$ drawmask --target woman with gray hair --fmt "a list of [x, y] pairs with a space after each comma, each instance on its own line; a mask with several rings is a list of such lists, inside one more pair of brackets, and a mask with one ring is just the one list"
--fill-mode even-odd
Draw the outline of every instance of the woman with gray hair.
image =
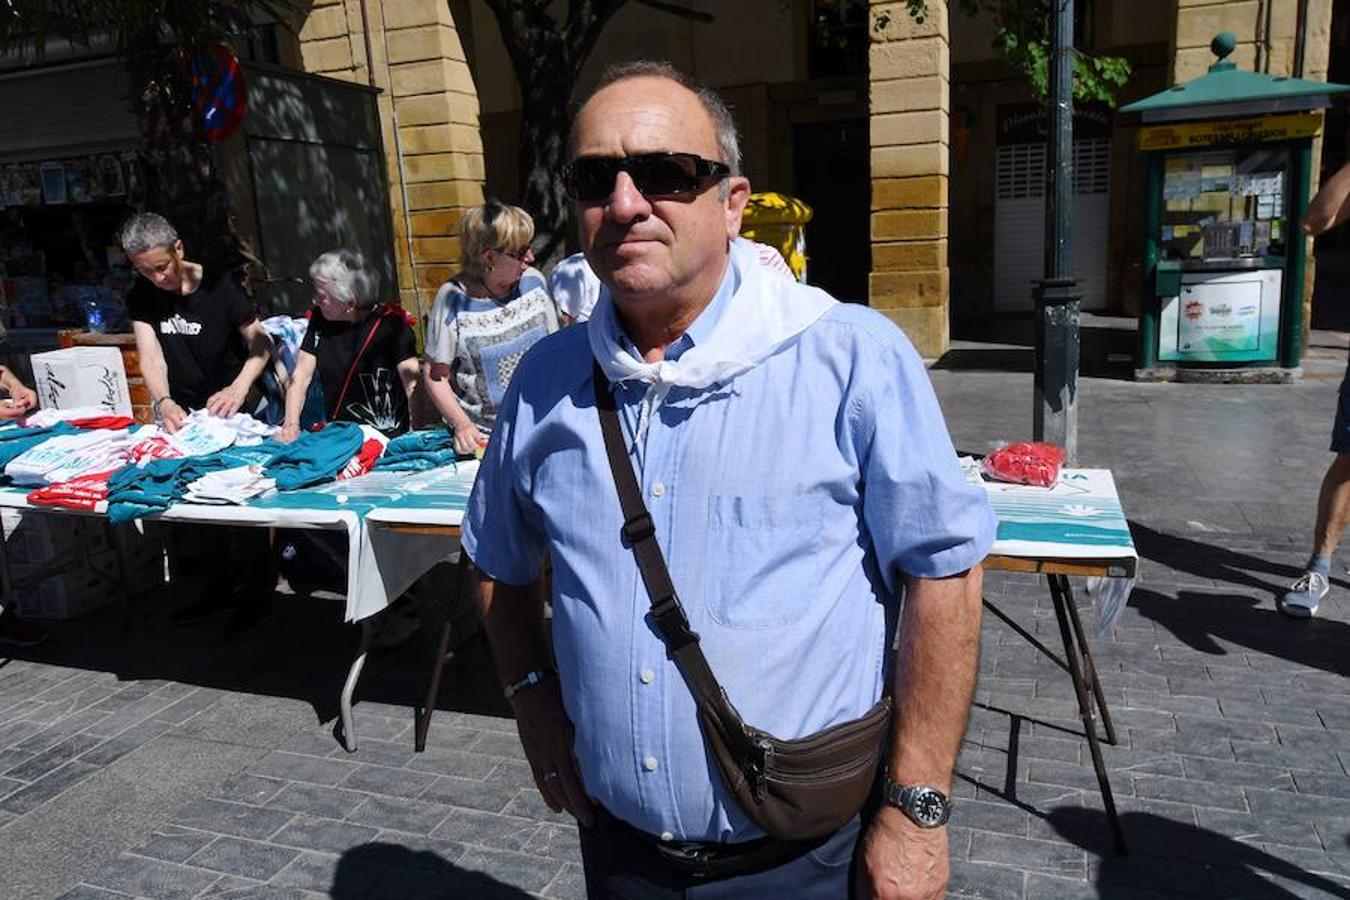
[[287, 391], [285, 417], [279, 439], [289, 442], [299, 437], [306, 396], [317, 370], [322, 391], [325, 421], [348, 421], [371, 426], [391, 437], [410, 430], [410, 399], [418, 381], [419, 365], [410, 319], [398, 305], [379, 304], [380, 280], [378, 271], [369, 266], [361, 254], [345, 248], [322, 253], [309, 269], [314, 289], [314, 302], [308, 326]]

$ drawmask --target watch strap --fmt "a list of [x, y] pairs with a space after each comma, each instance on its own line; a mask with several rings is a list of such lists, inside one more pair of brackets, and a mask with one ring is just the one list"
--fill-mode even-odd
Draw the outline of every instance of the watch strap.
[[[884, 802], [899, 809], [917, 825], [923, 828], [936, 828], [946, 824], [950, 819], [952, 804], [946, 794], [936, 788], [926, 785], [902, 785], [888, 775], [883, 778], [882, 787], [882, 798]], [[940, 820], [935, 822], [924, 821], [919, 818], [915, 808], [918, 799], [921, 793], [935, 793], [943, 805], [943, 814]]]
[[509, 700], [522, 690], [543, 683], [551, 675], [551, 669], [535, 669], [526, 673], [518, 679], [505, 686], [503, 691], [505, 698]]

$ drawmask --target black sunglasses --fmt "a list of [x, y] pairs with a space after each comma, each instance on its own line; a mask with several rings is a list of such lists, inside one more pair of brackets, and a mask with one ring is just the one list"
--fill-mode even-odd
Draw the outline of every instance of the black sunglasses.
[[627, 172], [639, 192], [648, 197], [671, 197], [700, 192], [732, 175], [730, 167], [724, 163], [703, 158], [691, 153], [659, 152], [625, 157], [583, 157], [573, 160], [563, 172], [565, 190], [572, 199], [582, 202], [592, 202], [604, 199], [612, 193], [618, 172]]

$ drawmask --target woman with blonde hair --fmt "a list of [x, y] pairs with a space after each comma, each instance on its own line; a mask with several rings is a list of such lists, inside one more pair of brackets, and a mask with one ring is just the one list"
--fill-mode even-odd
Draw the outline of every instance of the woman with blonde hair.
[[524, 209], [490, 200], [483, 205], [466, 211], [460, 225], [461, 271], [438, 290], [428, 324], [423, 378], [428, 394], [443, 419], [454, 430], [456, 451], [470, 454], [487, 438], [496, 419], [498, 408], [516, 364], [530, 346], [559, 327], [556, 309], [549, 296], [545, 277], [531, 266], [534, 222]]

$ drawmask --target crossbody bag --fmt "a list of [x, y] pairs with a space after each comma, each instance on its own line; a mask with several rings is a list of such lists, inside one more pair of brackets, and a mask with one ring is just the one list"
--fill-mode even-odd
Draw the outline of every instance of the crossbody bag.
[[598, 413], [606, 452], [625, 520], [622, 532], [632, 551], [651, 602], [650, 614], [668, 652], [695, 699], [703, 736], [730, 791], [745, 814], [768, 835], [782, 840], [803, 841], [832, 834], [859, 812], [874, 787], [879, 760], [888, 735], [891, 707], [889, 690], [865, 715], [800, 738], [781, 739], [744, 722], [713, 673], [677, 595], [629, 459], [616, 404], [606, 376], [597, 363], [594, 374]]

